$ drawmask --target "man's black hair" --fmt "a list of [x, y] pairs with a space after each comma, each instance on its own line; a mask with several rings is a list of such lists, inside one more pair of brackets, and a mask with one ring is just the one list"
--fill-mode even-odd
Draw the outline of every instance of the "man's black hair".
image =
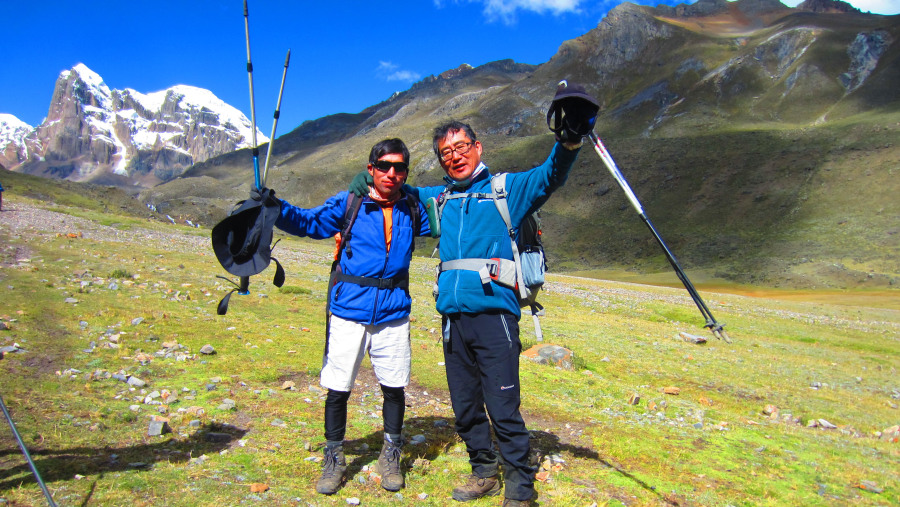
[[476, 134], [470, 125], [456, 120], [452, 120], [447, 123], [436, 127], [433, 132], [433, 149], [436, 155], [440, 156], [438, 145], [441, 140], [451, 134], [459, 131], [463, 131], [473, 143], [477, 141]]
[[404, 163], [408, 164], [410, 156], [408, 149], [404, 142], [400, 138], [384, 139], [372, 147], [369, 158], [369, 163], [374, 164], [382, 157], [388, 154], [393, 154], [397, 153], [402, 154]]

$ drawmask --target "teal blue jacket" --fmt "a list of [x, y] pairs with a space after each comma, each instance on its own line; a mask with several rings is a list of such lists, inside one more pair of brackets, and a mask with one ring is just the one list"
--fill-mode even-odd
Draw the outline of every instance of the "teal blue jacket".
[[[440, 258], [442, 262], [465, 258], [496, 258], [513, 259], [511, 243], [507, 229], [492, 199], [466, 198], [446, 200], [441, 217]], [[508, 174], [506, 182], [507, 198], [511, 221], [517, 234], [523, 218], [541, 207], [553, 192], [564, 184], [580, 150], [569, 150], [557, 143], [544, 163], [528, 171]], [[483, 285], [477, 272], [461, 270], [442, 271], [438, 280], [437, 311], [443, 315], [458, 313], [477, 313], [502, 310], [521, 316], [517, 293], [492, 281], [487, 285]], [[491, 193], [490, 172], [485, 168], [475, 178], [468, 188], [452, 189], [450, 193]], [[420, 202], [424, 203], [431, 197], [438, 198], [447, 186], [406, 187], [407, 191], [416, 192]]]

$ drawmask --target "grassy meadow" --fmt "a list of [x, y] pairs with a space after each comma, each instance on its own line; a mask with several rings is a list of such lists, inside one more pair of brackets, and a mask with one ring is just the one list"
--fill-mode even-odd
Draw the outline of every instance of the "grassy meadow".
[[[232, 296], [228, 315], [216, 316], [216, 305], [230, 288], [208, 244], [209, 231], [119, 215], [113, 210], [50, 204], [5, 192], [0, 229], [0, 347], [19, 347], [0, 361], [0, 392], [55, 501], [60, 505], [351, 505], [450, 505], [450, 490], [470, 473], [463, 444], [454, 434], [431, 291], [433, 259], [416, 257], [412, 265], [413, 323], [413, 383], [407, 391], [406, 439], [422, 435], [424, 442], [405, 446], [406, 487], [399, 495], [383, 490], [371, 470], [381, 446], [380, 392], [366, 360], [351, 398], [346, 449], [350, 470], [346, 485], [330, 498], [314, 493], [321, 455], [324, 393], [316, 381], [322, 358], [324, 294], [333, 243], [282, 238], [274, 252], [288, 273], [285, 288], [271, 286], [272, 268], [251, 279], [251, 295]], [[523, 411], [541, 467], [539, 505], [897, 505], [900, 501], [900, 441], [887, 430], [900, 424], [900, 304], [895, 291], [779, 292], [766, 287], [698, 286], [699, 291], [734, 343], [714, 340], [684, 289], [552, 274], [543, 296], [545, 342], [570, 348], [576, 357], [574, 371], [522, 361]], [[46, 502], [5, 422], [0, 431], [0, 497], [6, 505], [40, 505]], [[31, 228], [10, 230], [14, 215], [36, 206], [59, 213]], [[535, 345], [529, 316], [521, 320], [523, 347]], [[147, 435], [153, 419], [165, 421], [166, 433]], [[706, 345], [686, 341], [680, 333], [708, 338]], [[500, 505], [497, 496], [471, 505]], [[203, 345], [214, 346], [215, 354], [201, 354]]]

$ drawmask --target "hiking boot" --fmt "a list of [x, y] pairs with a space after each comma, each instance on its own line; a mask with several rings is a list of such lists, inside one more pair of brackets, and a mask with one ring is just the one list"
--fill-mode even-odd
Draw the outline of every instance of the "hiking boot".
[[385, 439], [384, 444], [376, 464], [375, 471], [381, 475], [381, 486], [385, 489], [392, 492], [397, 491], [404, 487], [404, 479], [401, 468], [401, 447]]
[[469, 476], [465, 485], [453, 489], [452, 494], [452, 499], [463, 502], [475, 500], [487, 496], [494, 496], [500, 493], [501, 486], [497, 476], [493, 476], [485, 478], [480, 478], [473, 474]]
[[342, 445], [332, 448], [325, 447], [322, 474], [317, 483], [316, 487], [316, 491], [321, 494], [330, 495], [336, 493], [342, 484], [347, 467]]

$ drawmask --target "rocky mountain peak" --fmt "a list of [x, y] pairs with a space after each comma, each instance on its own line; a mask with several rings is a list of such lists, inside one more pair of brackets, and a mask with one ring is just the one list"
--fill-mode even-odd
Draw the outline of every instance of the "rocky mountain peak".
[[798, 5], [795, 9], [818, 13], [850, 13], [854, 12], [859, 13], [860, 9], [854, 7], [849, 3], [838, 0], [806, 0]]
[[[251, 145], [251, 123], [240, 111], [220, 100], [210, 91], [186, 85], [177, 85], [162, 91], [145, 94], [132, 89], [111, 90], [99, 75], [80, 62], [70, 70], [61, 72], [55, 86], [46, 120], [22, 139], [8, 143], [0, 154], [2, 164], [8, 168], [37, 175], [131, 186], [151, 186], [178, 176], [195, 163]], [[265, 143], [269, 139], [257, 129], [257, 143]]]

